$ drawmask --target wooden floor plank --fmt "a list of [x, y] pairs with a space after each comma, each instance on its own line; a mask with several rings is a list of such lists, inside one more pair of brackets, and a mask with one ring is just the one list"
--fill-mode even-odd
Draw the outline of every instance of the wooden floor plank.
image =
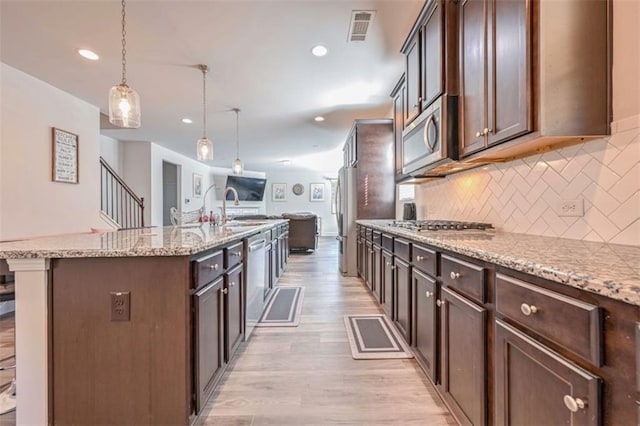
[[432, 386], [413, 359], [383, 360], [352, 360], [342, 317], [348, 314], [375, 314], [383, 313], [359, 278], [342, 277], [338, 270], [338, 246], [333, 238], [321, 238], [318, 249], [313, 254], [294, 254], [290, 256], [287, 269], [277, 285], [306, 287], [300, 326], [283, 329], [263, 327], [255, 330], [249, 342], [243, 343], [197, 422], [198, 425], [422, 425], [446, 425], [455, 423]]

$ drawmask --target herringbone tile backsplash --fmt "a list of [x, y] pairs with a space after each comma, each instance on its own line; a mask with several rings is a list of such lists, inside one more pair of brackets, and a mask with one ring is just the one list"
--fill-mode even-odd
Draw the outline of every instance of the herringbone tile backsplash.
[[[416, 200], [419, 219], [443, 219], [490, 222], [498, 229], [511, 232], [633, 245], [640, 245], [640, 129], [637, 124], [640, 120], [634, 119], [619, 131], [614, 123], [612, 137], [576, 145], [510, 162], [486, 166], [450, 176], [443, 180], [424, 183], [416, 188]], [[584, 217], [559, 217], [561, 201], [578, 199], [584, 202]]]

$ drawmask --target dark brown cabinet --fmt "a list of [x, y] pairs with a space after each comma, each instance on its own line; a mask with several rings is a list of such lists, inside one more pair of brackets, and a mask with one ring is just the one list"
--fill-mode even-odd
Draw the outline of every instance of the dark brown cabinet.
[[406, 90], [406, 98], [404, 120], [406, 126], [420, 113], [422, 100], [420, 94], [420, 53], [419, 34], [416, 34], [411, 41], [404, 52], [406, 56], [406, 70], [405, 74]]
[[425, 371], [434, 383], [438, 382], [437, 371], [437, 310], [436, 306], [437, 290], [437, 283], [434, 279], [414, 268], [412, 272], [412, 288], [413, 292], [412, 296], [413, 308], [413, 340], [414, 352]]
[[421, 91], [421, 112], [425, 109], [438, 97], [443, 93], [443, 65], [444, 33], [443, 29], [444, 21], [443, 17], [444, 4], [444, 0], [433, 0], [430, 4], [420, 31], [421, 49]]
[[495, 424], [500, 425], [596, 425], [601, 424], [600, 413], [600, 401], [601, 381], [598, 377], [583, 369], [525, 335], [513, 327], [497, 319], [495, 331], [495, 354], [494, 358], [495, 372]]
[[395, 180], [397, 181], [401, 180], [406, 176], [403, 172], [403, 152], [402, 135], [405, 125], [405, 105], [406, 91], [405, 78], [404, 73], [393, 90], [391, 94], [393, 101], [393, 128], [394, 140], [395, 162]]
[[394, 290], [394, 308], [395, 316], [394, 320], [395, 324], [407, 343], [411, 344], [411, 292], [410, 269], [410, 265], [396, 256], [394, 263], [394, 281], [395, 285]]
[[224, 278], [220, 277], [194, 294], [194, 316], [196, 335], [194, 341], [195, 351], [194, 355], [195, 359], [195, 410], [198, 414], [213, 391], [214, 387], [222, 372], [225, 365], [224, 342]]
[[393, 264], [393, 254], [385, 250], [381, 251], [380, 276], [380, 283], [382, 298], [381, 304], [384, 311], [390, 318], [394, 319], [393, 304], [394, 285], [393, 282], [394, 275]]
[[370, 291], [374, 291], [375, 280], [375, 276], [373, 268], [374, 268], [374, 257], [373, 244], [369, 241], [367, 241], [365, 251], [366, 249], [365, 258], [366, 258], [365, 263], [366, 266], [365, 279], [366, 284]]
[[225, 283], [223, 293], [225, 297], [225, 361], [230, 361], [238, 346], [242, 342], [244, 335], [244, 301], [242, 289], [244, 285], [244, 280], [243, 265], [241, 264], [225, 274]]
[[379, 304], [383, 299], [382, 291], [381, 278], [381, 269], [380, 269], [382, 258], [382, 250], [380, 246], [373, 244], [372, 265], [372, 276], [371, 280], [372, 284], [372, 290], [375, 297]]
[[483, 425], [487, 424], [487, 367], [486, 357], [487, 325], [487, 310], [480, 306], [446, 288], [442, 288], [440, 297], [435, 304], [440, 308], [441, 339], [440, 388], [444, 397], [460, 421], [464, 424]]

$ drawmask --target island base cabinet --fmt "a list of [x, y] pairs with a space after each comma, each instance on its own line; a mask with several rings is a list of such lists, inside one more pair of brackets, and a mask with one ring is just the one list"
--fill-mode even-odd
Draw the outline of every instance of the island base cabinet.
[[511, 326], [496, 319], [495, 336], [495, 415], [496, 425], [600, 425], [600, 394], [601, 380], [587, 371], [570, 362], [565, 358], [536, 342]]
[[445, 288], [441, 288], [441, 297], [437, 300], [437, 305], [441, 311], [441, 382], [440, 386], [441, 392], [461, 424], [483, 425], [487, 424], [487, 375], [486, 350], [487, 310]]
[[196, 390], [195, 401], [196, 413], [199, 413], [212, 392], [225, 364], [224, 351], [224, 295], [223, 290], [225, 281], [221, 277], [194, 294], [195, 338], [195, 386]]
[[244, 281], [243, 266], [242, 264], [225, 274], [225, 287], [227, 291], [225, 295], [225, 322], [226, 326], [225, 335], [225, 357], [226, 363], [230, 361], [237, 348], [244, 338], [244, 300], [243, 293]]

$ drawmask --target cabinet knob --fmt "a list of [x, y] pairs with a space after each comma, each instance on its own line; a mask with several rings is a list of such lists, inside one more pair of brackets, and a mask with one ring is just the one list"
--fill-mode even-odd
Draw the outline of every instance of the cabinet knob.
[[428, 299], [429, 298], [433, 295], [433, 292], [427, 291], [426, 290], [425, 295]]
[[476, 137], [480, 137], [483, 136], [483, 133], [479, 131], [477, 132], [476, 133]]
[[390, 262], [386, 262], [386, 266], [391, 266], [391, 263]]
[[579, 398], [575, 398], [570, 395], [566, 395], [563, 397], [563, 401], [568, 410], [572, 412], [577, 412], [581, 409], [583, 409], [587, 406], [587, 402]]
[[460, 277], [460, 273], [454, 272], [452, 271], [450, 274], [450, 278], [455, 280], [456, 279]]
[[424, 256], [418, 255], [416, 258], [417, 261], [421, 261], [425, 259]]
[[240, 257], [242, 254], [242, 252], [238, 251], [240, 252], [236, 252], [232, 254], [235, 256]]
[[222, 289], [222, 293], [226, 295], [227, 293], [228, 295], [228, 290], [229, 289], [226, 288]]
[[396, 266], [395, 265], [391, 265], [391, 267], [390, 267], [392, 270], [396, 268]]
[[520, 307], [521, 311], [524, 315], [529, 316], [538, 312], [538, 308], [537, 307], [533, 305], [529, 305], [525, 303], [522, 303]]
[[219, 268], [218, 264], [213, 264], [215, 265], [209, 265], [209, 269], [212, 270], [217, 270]]
[[231, 287], [232, 285], [232, 287], [236, 285], [236, 283], [235, 282], [231, 282], [230, 285]]
[[488, 135], [491, 131], [492, 133], [492, 129], [486, 128], [483, 131], [483, 135]]
[[445, 305], [446, 303], [447, 302], [438, 299], [436, 302], [437, 307], [441, 307]]

